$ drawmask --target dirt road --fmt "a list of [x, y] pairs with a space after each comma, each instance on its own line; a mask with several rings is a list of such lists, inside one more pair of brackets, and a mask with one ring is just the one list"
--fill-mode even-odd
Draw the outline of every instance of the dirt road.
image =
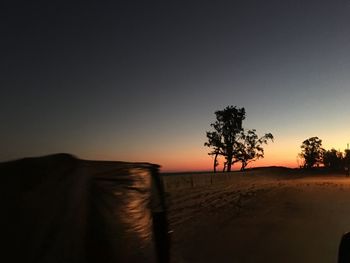
[[237, 176], [237, 179], [229, 184], [220, 184], [190, 189], [174, 190], [170, 192], [170, 211], [169, 215], [171, 226], [173, 230], [172, 239], [173, 243], [172, 252], [173, 262], [281, 262], [287, 263], [292, 262], [337, 262], [338, 245], [342, 234], [350, 230], [350, 179], [342, 176], [311, 176], [293, 179], [268, 177], [251, 177]]

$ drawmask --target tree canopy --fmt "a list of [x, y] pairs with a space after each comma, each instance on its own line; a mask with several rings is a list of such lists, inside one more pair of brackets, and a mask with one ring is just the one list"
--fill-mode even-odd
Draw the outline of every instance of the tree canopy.
[[328, 150], [324, 151], [323, 156], [323, 163], [326, 168], [335, 169], [337, 170], [342, 168], [343, 166], [343, 156], [342, 152], [338, 151], [334, 149], [330, 149], [332, 150]]
[[271, 133], [267, 133], [263, 136], [259, 138], [257, 134], [255, 129], [251, 129], [253, 130], [243, 131], [241, 132], [239, 137], [237, 154], [236, 156], [237, 160], [241, 162], [241, 170], [244, 170], [247, 165], [251, 162], [255, 161], [261, 158], [264, 158], [264, 150], [262, 146], [263, 144], [267, 144], [269, 140], [273, 141], [274, 137]]
[[214, 172], [216, 172], [216, 168], [218, 165], [218, 156], [222, 156], [225, 158], [224, 169], [229, 172], [233, 164], [240, 161], [242, 165], [241, 168], [242, 170], [251, 162], [264, 157], [264, 150], [262, 145], [267, 143], [269, 140], [273, 140], [273, 134], [268, 133], [259, 138], [255, 129], [246, 131], [242, 126], [243, 121], [246, 116], [244, 108], [238, 108], [235, 106], [229, 106], [224, 109], [215, 112], [216, 117], [216, 121], [210, 125], [214, 130], [206, 132], [207, 140], [204, 145], [212, 149], [208, 154], [214, 157]]
[[301, 150], [300, 157], [303, 158], [304, 162], [304, 168], [311, 168], [315, 166], [319, 166], [322, 162], [323, 158], [323, 155], [325, 151], [322, 147], [322, 140], [317, 137], [312, 137], [303, 141], [303, 142], [301, 146]]

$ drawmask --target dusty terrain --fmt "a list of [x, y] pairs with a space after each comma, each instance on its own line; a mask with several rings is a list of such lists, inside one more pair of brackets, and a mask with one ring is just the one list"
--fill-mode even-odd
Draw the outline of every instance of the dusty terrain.
[[[250, 171], [216, 175], [202, 173], [163, 175], [168, 205], [168, 215], [172, 237], [171, 262], [305, 262], [337, 262], [337, 252], [341, 235], [350, 230], [350, 178], [321, 170], [310, 172], [275, 167], [255, 169]], [[135, 173], [133, 164], [114, 162], [98, 162], [79, 160], [67, 154], [61, 154], [38, 158], [31, 158], [0, 164], [0, 173], [2, 177], [1, 191], [2, 195], [1, 202], [4, 212], [0, 222], [4, 227], [1, 238], [6, 244], [3, 250], [3, 257], [12, 258], [12, 262], [98, 262], [102, 260], [115, 263], [114, 256], [128, 255], [145, 258], [148, 254], [153, 258], [149, 220], [141, 220], [140, 214], [150, 216], [148, 209], [148, 197], [138, 198], [122, 194], [122, 190], [133, 195], [139, 193], [148, 195], [149, 182], [140, 184], [146, 189], [137, 188], [139, 182], [144, 182], [145, 178], [141, 172], [151, 164], [138, 164], [141, 174]], [[125, 262], [153, 262], [150, 260], [130, 260], [129, 256]], [[143, 206], [133, 200], [144, 200]], [[125, 237], [130, 235], [131, 240], [127, 242]], [[141, 229], [149, 231], [141, 235]], [[121, 228], [127, 230], [123, 236]], [[142, 243], [134, 242], [134, 237]], [[137, 184], [130, 184], [132, 180]]]
[[203, 174], [186, 174], [174, 176], [165, 176], [164, 180], [169, 199], [169, 220], [172, 231], [172, 262], [320, 262], [337, 262], [338, 245], [342, 234], [350, 230], [350, 179], [340, 174], [308, 174], [275, 168], [228, 175], [218, 174], [213, 177]]

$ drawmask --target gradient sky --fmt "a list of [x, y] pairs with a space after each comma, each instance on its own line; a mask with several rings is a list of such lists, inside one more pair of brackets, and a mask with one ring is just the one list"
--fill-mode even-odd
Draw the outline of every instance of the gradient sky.
[[255, 128], [259, 134], [270, 132], [275, 136], [275, 142], [265, 147], [266, 157], [253, 165], [282, 165], [295, 167], [301, 142], [308, 137], [317, 136], [323, 140], [324, 147], [343, 150], [350, 141], [350, 15], [350, 1], [323, 0], [263, 1], [135, 1], [83, 1], [79, 4], [72, 1], [13, 1], [8, 5], [1, 5], [1, 36], [0, 157], [1, 161], [22, 157], [59, 152], [69, 152], [81, 158], [151, 162], [161, 164], [164, 170], [210, 170], [213, 162], [207, 153], [205, 132], [214, 120], [214, 111], [233, 105], [246, 108], [247, 117], [243, 125], [247, 128]]

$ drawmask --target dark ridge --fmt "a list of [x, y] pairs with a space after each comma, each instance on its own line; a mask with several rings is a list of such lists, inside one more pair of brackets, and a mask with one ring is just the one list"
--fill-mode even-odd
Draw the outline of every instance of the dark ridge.
[[[231, 174], [238, 173], [242, 173], [252, 171], [260, 171], [273, 170], [278, 171], [276, 170], [282, 171], [280, 170], [287, 171], [294, 171], [300, 169], [298, 168], [290, 168], [282, 166], [268, 166], [264, 167], [261, 167], [247, 168], [243, 171], [239, 170], [234, 170], [227, 173], [233, 173]], [[163, 172], [162, 174], [163, 176], [187, 174], [204, 174], [213, 173], [212, 169], [211, 171], [191, 171], [171, 172]], [[217, 174], [226, 174], [227, 172], [218, 171]]]

